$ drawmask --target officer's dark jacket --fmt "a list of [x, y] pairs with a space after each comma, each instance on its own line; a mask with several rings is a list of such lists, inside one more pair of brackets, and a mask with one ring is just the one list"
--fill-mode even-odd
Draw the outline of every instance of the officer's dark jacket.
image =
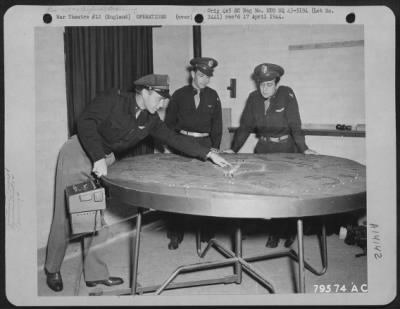
[[192, 132], [209, 133], [213, 149], [214, 148], [219, 148], [222, 136], [222, 118], [221, 103], [217, 92], [213, 89], [206, 87], [200, 91], [200, 104], [196, 110], [194, 96], [197, 92], [192, 85], [187, 85], [175, 91], [168, 105], [166, 112], [165, 122], [168, 127], [176, 131], [183, 130]]
[[287, 134], [292, 136], [299, 151], [303, 152], [308, 148], [305, 143], [304, 135], [301, 130], [301, 122], [298, 105], [294, 92], [290, 87], [284, 86], [279, 86], [275, 94], [270, 99], [270, 104], [266, 114], [265, 111], [264, 99], [258, 90], [251, 93], [248, 98], [240, 120], [240, 126], [235, 135], [231, 149], [236, 152], [240, 149], [247, 139], [250, 133], [255, 130], [258, 137], [262, 136], [271, 137], [279, 137]]
[[150, 135], [158, 138], [167, 144], [183, 152], [190, 156], [205, 159], [206, 156], [210, 149], [190, 141], [184, 136], [178, 134], [169, 129], [159, 117], [157, 113], [151, 114], [146, 110], [142, 111], [136, 120], [136, 115], [137, 105], [134, 93], [121, 92], [116, 89], [106, 91], [98, 96], [89, 104], [80, 117], [77, 124], [78, 137], [84, 149], [92, 162], [104, 158], [106, 154], [113, 152], [118, 153], [123, 152], [137, 144], [141, 140]]

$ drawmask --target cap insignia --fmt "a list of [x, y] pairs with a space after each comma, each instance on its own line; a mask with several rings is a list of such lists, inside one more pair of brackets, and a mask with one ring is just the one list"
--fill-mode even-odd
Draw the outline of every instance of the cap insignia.
[[268, 65], [262, 65], [261, 69], [262, 71], [262, 73], [266, 74], [268, 69], [267, 66]]

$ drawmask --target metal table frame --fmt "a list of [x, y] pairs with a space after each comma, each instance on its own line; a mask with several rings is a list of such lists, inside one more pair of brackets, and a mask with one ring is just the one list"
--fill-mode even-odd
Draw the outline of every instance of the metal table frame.
[[[297, 292], [305, 293], [305, 269], [316, 275], [323, 275], [327, 269], [327, 246], [325, 224], [321, 226], [320, 245], [322, 265], [319, 271], [305, 261], [304, 255], [303, 232], [303, 219], [309, 217], [324, 216], [348, 212], [365, 208], [366, 192], [362, 187], [341, 194], [306, 196], [299, 198], [297, 196], [252, 194], [225, 191], [208, 194], [197, 188], [191, 189], [180, 186], [165, 187], [162, 183], [150, 186], [134, 179], [118, 178], [118, 173], [115, 178], [111, 176], [104, 179], [109, 192], [114, 194], [120, 201], [139, 208], [136, 220], [136, 230], [134, 244], [131, 288], [120, 291], [111, 291], [110, 294], [128, 294], [135, 295], [155, 291], [156, 296], [169, 289], [224, 283], [241, 283], [243, 271], [247, 273], [252, 279], [258, 281], [272, 293], [276, 292], [271, 284], [250, 262], [285, 257], [289, 257], [298, 263], [298, 277]], [[224, 256], [223, 260], [209, 261], [178, 267], [162, 284], [144, 287], [138, 283], [138, 265], [143, 209], [148, 209], [190, 215], [220, 217], [237, 222], [235, 233], [234, 252], [226, 248], [216, 239], [210, 240], [206, 247], [202, 251], [199, 234], [196, 238], [197, 255], [204, 257], [212, 246]], [[298, 252], [291, 249], [258, 256], [243, 257], [242, 246], [242, 232], [240, 224], [241, 219], [259, 219], [288, 218], [297, 218], [297, 232]], [[179, 274], [226, 266], [233, 266], [233, 274], [223, 278], [186, 282], [172, 282]], [[282, 154], [264, 155], [280, 161]], [[120, 161], [117, 170], [125, 170], [124, 162]], [[127, 167], [134, 159], [127, 159]], [[333, 158], [336, 165], [338, 158]], [[317, 156], [320, 158], [329, 156]]]
[[[214, 247], [227, 259], [216, 261], [210, 261], [180, 266], [160, 285], [146, 286], [141, 286], [138, 281], [138, 270], [141, 230], [142, 224], [143, 209], [139, 208], [136, 220], [136, 229], [133, 247], [133, 256], [132, 279], [131, 288], [111, 291], [98, 292], [94, 292], [89, 295], [136, 295], [155, 291], [155, 295], [160, 295], [164, 290], [207, 285], [220, 284], [241, 283], [243, 270], [253, 279], [257, 281], [265, 287], [272, 293], [276, 293], [274, 287], [250, 262], [279, 258], [284, 257], [289, 257], [298, 263], [298, 292], [305, 293], [305, 268], [316, 275], [323, 275], [327, 270], [328, 265], [327, 258], [327, 245], [325, 224], [322, 222], [320, 239], [322, 267], [321, 270], [317, 270], [304, 260], [303, 227], [303, 218], [297, 218], [297, 229], [298, 253], [292, 249], [288, 249], [268, 254], [249, 257], [243, 257], [242, 246], [242, 230], [238, 219], [235, 231], [235, 252], [224, 247], [218, 240], [214, 238], [209, 241], [204, 249], [201, 248], [200, 233], [196, 233], [196, 245], [197, 253], [201, 258], [205, 257], [210, 248]], [[198, 271], [222, 267], [232, 265], [234, 269], [233, 275], [227, 276], [220, 278], [181, 282], [177, 283], [172, 282], [177, 276], [183, 273]]]

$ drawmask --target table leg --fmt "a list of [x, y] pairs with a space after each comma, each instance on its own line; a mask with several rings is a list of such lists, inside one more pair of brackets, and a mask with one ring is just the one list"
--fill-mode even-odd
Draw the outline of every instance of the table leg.
[[321, 271], [320, 270], [320, 274], [324, 274], [327, 270], [328, 263], [327, 256], [327, 242], [326, 231], [326, 227], [325, 222], [323, 222], [322, 227], [321, 243], [322, 249], [322, 265], [323, 267]]
[[142, 211], [143, 211], [140, 207], [138, 210], [138, 214], [136, 218], [136, 230], [134, 244], [133, 260], [132, 275], [132, 281], [131, 294], [134, 295], [136, 294], [137, 286], [138, 265], [139, 256], [140, 238], [142, 219]]
[[200, 229], [197, 229], [196, 232], [196, 248], [198, 256], [202, 258], [204, 257], [201, 246], [201, 234]]
[[[240, 223], [240, 221], [238, 221], [235, 233], [235, 251], [236, 257], [241, 258], [242, 258], [242, 233]], [[235, 263], [234, 270], [235, 275], [237, 275], [237, 279], [236, 283], [239, 284], [241, 283], [242, 279], [242, 266], [240, 262], [239, 261]]]
[[297, 223], [297, 227], [298, 247], [298, 257], [299, 255], [298, 268], [299, 272], [298, 273], [299, 277], [298, 280], [298, 284], [300, 293], [305, 293], [305, 279], [304, 258], [304, 254], [303, 233], [303, 220], [298, 218]]

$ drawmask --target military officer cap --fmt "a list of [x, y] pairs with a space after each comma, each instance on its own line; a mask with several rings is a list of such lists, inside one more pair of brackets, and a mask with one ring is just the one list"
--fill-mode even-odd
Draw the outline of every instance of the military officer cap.
[[284, 73], [284, 69], [280, 66], [275, 64], [267, 63], [263, 63], [255, 67], [254, 71], [253, 76], [256, 82], [261, 83], [265, 81], [269, 81], [274, 80], [278, 77], [280, 78]]
[[206, 75], [211, 77], [213, 74], [214, 69], [218, 64], [218, 63], [215, 59], [206, 57], [198, 57], [191, 60], [190, 63], [193, 67], [195, 69], [200, 71]]
[[134, 83], [137, 86], [142, 86], [154, 91], [155, 91], [165, 98], [170, 98], [169, 89], [169, 77], [168, 75], [156, 74], [150, 74], [142, 77], [136, 80]]

